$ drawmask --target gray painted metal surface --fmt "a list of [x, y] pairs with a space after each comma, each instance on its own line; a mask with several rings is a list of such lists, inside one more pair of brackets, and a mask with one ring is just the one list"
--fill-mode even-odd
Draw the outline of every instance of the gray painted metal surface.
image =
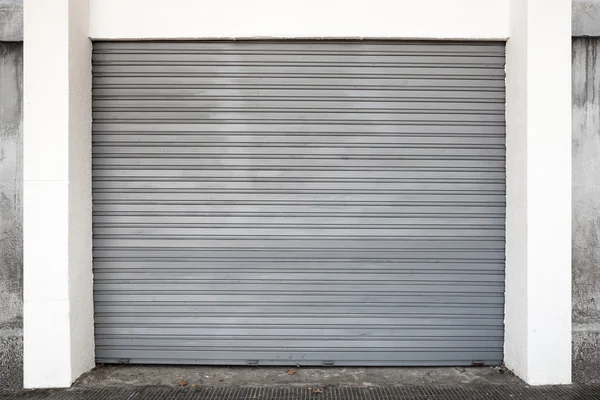
[[93, 56], [93, 169], [96, 354], [99, 362], [219, 364], [360, 365], [444, 365], [499, 364], [503, 358], [505, 199], [504, 44], [431, 42], [129, 42], [95, 44]]

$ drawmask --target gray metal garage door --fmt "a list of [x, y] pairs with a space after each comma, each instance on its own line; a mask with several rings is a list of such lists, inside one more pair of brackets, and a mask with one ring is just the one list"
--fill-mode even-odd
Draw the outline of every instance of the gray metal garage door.
[[93, 59], [93, 197], [96, 352], [98, 362], [210, 364], [393, 365], [445, 365], [498, 364], [503, 358], [505, 199], [504, 45], [496, 43], [388, 42], [241, 42], [195, 42], [95, 43]]

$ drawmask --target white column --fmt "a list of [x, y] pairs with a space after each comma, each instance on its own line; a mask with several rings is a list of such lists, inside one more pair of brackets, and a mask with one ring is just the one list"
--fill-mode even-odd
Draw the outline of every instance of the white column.
[[507, 205], [506, 325], [505, 356], [506, 365], [527, 382], [534, 385], [571, 383], [571, 0], [511, 0], [510, 37], [507, 47]]
[[91, 43], [88, 37], [88, 0], [25, 0], [24, 9], [24, 190], [24, 384], [26, 388], [57, 387], [68, 387], [79, 375], [94, 367], [93, 319], [91, 253]]

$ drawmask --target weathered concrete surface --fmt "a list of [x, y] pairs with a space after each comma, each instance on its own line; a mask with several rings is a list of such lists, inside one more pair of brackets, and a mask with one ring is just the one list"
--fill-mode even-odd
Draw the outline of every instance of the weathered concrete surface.
[[600, 382], [600, 214], [600, 38], [573, 38], [573, 123], [572, 127], [573, 143], [573, 278], [573, 376], [577, 382]]
[[22, 319], [23, 297], [22, 258], [22, 112], [22, 85], [23, 63], [22, 43], [12, 42], [0, 42], [0, 388], [7, 387], [15, 388], [22, 387]]
[[600, 36], [600, 0], [573, 0], [572, 5], [572, 36]]
[[98, 388], [104, 387], [143, 386], [179, 386], [181, 381], [185, 379], [186, 385], [209, 386], [215, 387], [246, 386], [271, 387], [276, 386], [331, 387], [361, 387], [403, 385], [440, 385], [469, 384], [486, 385], [523, 384], [518, 378], [507, 372], [501, 374], [498, 368], [344, 368], [337, 367], [325, 368], [295, 368], [296, 373], [288, 374], [289, 368], [243, 367], [226, 367], [132, 366], [119, 365], [115, 366], [102, 366], [81, 377], [75, 384], [76, 387]]
[[573, 378], [574, 382], [583, 383], [596, 383], [600, 382], [600, 333], [596, 330], [583, 329], [573, 332]]
[[23, 0], [0, 0], [0, 41], [23, 41]]

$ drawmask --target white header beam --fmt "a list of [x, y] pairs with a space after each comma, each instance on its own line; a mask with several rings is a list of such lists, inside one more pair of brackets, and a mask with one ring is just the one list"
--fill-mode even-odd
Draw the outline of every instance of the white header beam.
[[95, 39], [177, 39], [238, 38], [372, 38], [437, 39], [488, 39], [505, 40], [508, 36], [509, 0], [269, 0], [221, 0], [217, 1], [193, 0], [90, 0], [90, 38]]

